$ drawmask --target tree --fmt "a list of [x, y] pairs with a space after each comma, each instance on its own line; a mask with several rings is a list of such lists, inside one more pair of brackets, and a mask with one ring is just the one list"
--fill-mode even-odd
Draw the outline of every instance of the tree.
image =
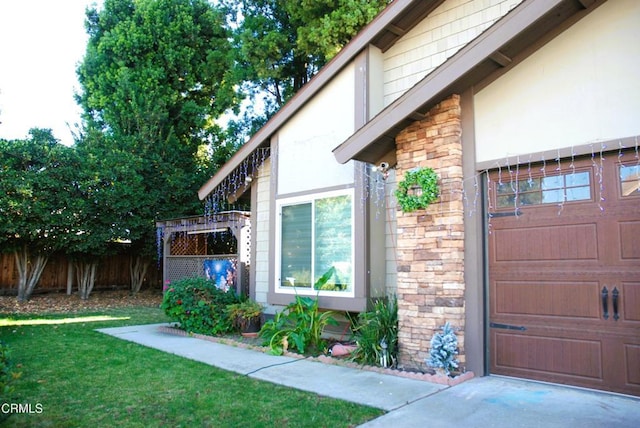
[[[78, 163], [72, 191], [74, 218], [69, 227], [69, 235], [65, 245], [65, 251], [74, 262], [80, 298], [88, 299], [94, 285], [98, 261], [105, 256], [112, 256], [122, 252], [144, 233], [144, 226], [148, 220], [135, 211], [139, 205], [133, 201], [145, 200], [145, 189], [142, 176], [138, 173], [141, 160], [136, 156], [118, 150], [105, 144], [83, 144], [76, 148]], [[135, 284], [138, 288], [132, 291], [139, 291], [139, 284]]]
[[73, 204], [68, 197], [74, 171], [73, 164], [74, 150], [58, 143], [49, 129], [32, 129], [28, 140], [8, 140], [0, 139], [0, 168], [2, 175], [0, 182], [0, 245], [3, 250], [14, 254], [18, 275], [18, 300], [24, 301], [29, 299], [51, 254], [63, 247], [68, 236], [68, 229], [74, 218]]
[[245, 135], [250, 134], [258, 128], [315, 75], [323, 65], [335, 55], [360, 29], [371, 21], [391, 0], [228, 0], [227, 5], [229, 20], [235, 28], [234, 37], [237, 56], [237, 79], [243, 82], [242, 91], [256, 104], [257, 97], [263, 96], [264, 113], [250, 111], [235, 124], [246, 130]]
[[[83, 109], [84, 130], [79, 135], [78, 147], [88, 155], [93, 153], [96, 159], [110, 159], [96, 166], [102, 176], [97, 182], [107, 183], [113, 167], [132, 157], [117, 186], [130, 186], [131, 196], [119, 201], [115, 206], [122, 214], [117, 219], [117, 229], [126, 230], [134, 252], [142, 257], [155, 254], [155, 220], [194, 214], [202, 210], [196, 190], [212, 174], [208, 159], [212, 154], [227, 160], [229, 147], [221, 144], [221, 130], [214, 120], [237, 103], [232, 70], [233, 59], [229, 32], [225, 26], [224, 14], [205, 0], [105, 0], [102, 10], [88, 9], [86, 26], [89, 37], [85, 58], [77, 70], [82, 91], [76, 98]], [[132, 261], [132, 286], [134, 290], [147, 265], [139, 257]], [[120, 189], [114, 195], [127, 193]]]

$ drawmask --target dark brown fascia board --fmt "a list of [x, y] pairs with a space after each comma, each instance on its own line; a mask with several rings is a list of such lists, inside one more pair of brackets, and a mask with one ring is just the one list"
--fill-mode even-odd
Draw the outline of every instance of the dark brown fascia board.
[[[290, 100], [229, 159], [199, 190], [197, 195], [202, 201], [255, 150], [259, 148], [268, 146], [270, 137], [274, 134], [319, 91], [358, 54], [383, 33], [389, 33], [393, 31], [386, 28], [390, 26], [396, 26], [396, 21], [405, 16], [418, 4], [422, 9], [426, 5], [430, 5], [432, 10], [444, 0], [394, 0], [368, 25], [359, 33]], [[409, 23], [404, 23], [405, 27], [409, 27]], [[417, 19], [413, 26], [417, 24]]]
[[405, 8], [393, 18], [393, 22], [387, 25], [384, 30], [380, 32], [371, 40], [371, 44], [379, 48], [383, 53], [389, 49], [400, 39], [445, 1], [446, 0], [432, 0], [430, 1], [414, 1], [410, 8]]
[[526, 0], [476, 38], [377, 115], [333, 151], [338, 162], [345, 163], [354, 159], [372, 163], [376, 163], [382, 155], [395, 147], [395, 136], [411, 122], [415, 112], [422, 113], [448, 95], [461, 91], [473, 84], [475, 78], [468, 73], [474, 71], [480, 76], [486, 76], [493, 70], [501, 67], [508, 57], [500, 51], [502, 47], [550, 12], [565, 5], [570, 8], [574, 8], [577, 1], [583, 8], [586, 2], [591, 6], [597, 1], [577, 0]]

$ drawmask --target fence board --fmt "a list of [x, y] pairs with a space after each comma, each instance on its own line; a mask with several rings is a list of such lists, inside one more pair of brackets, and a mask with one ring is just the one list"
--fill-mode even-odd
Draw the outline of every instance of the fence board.
[[[130, 284], [129, 273], [129, 254], [123, 254], [102, 259], [98, 265], [96, 277], [95, 289], [129, 288]], [[66, 292], [67, 284], [68, 265], [69, 261], [65, 255], [55, 255], [50, 258], [33, 293], [50, 292]], [[0, 254], [0, 294], [16, 294], [18, 274], [13, 254]], [[143, 288], [153, 288], [162, 286], [162, 268], [153, 260], [144, 279]], [[76, 290], [76, 282], [74, 277], [74, 290]]]

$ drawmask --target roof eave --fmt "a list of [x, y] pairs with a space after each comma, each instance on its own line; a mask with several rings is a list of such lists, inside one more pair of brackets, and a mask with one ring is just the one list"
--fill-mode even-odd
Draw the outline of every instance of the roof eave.
[[498, 70], [515, 65], [514, 57], [525, 51], [527, 57], [531, 52], [526, 49], [533, 41], [539, 40], [553, 29], [568, 21], [574, 22], [607, 0], [538, 0], [523, 2], [451, 57], [382, 111], [332, 151], [338, 162], [345, 163], [352, 159], [376, 164], [383, 155], [395, 149], [395, 137], [411, 123], [428, 112], [428, 110], [449, 95], [461, 92], [486, 78]]

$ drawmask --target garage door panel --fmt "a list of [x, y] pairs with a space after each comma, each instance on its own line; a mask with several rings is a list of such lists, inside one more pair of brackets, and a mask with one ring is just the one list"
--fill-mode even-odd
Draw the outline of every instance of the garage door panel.
[[640, 261], [640, 221], [636, 221], [632, 222], [619, 222], [620, 249], [621, 259], [627, 261]]
[[[599, 340], [573, 339], [506, 333], [496, 333], [493, 335], [495, 350], [495, 359], [496, 367], [508, 370], [517, 370], [530, 375], [551, 374], [555, 376], [559, 375], [567, 375], [595, 380], [603, 379], [602, 344]], [[579, 359], [570, 358], [573, 355], [580, 355]]]
[[636, 344], [624, 344], [624, 356], [625, 354], [624, 364], [626, 367], [625, 374], [626, 372], [626, 377], [625, 381], [627, 385], [636, 387], [640, 389], [640, 345]]
[[498, 316], [537, 316], [552, 317], [558, 319], [574, 320], [577, 318], [597, 320], [601, 317], [599, 302], [599, 284], [596, 280], [591, 282], [525, 281], [496, 281], [492, 298], [494, 299], [494, 314]]
[[566, 225], [550, 227], [528, 227], [515, 229], [495, 230], [495, 262], [521, 261], [544, 261], [548, 260], [561, 261], [598, 260], [597, 245], [593, 245], [598, 241], [597, 224]]
[[619, 298], [622, 309], [620, 316], [623, 323], [633, 323], [640, 326], [640, 282], [623, 282], [622, 284]]

